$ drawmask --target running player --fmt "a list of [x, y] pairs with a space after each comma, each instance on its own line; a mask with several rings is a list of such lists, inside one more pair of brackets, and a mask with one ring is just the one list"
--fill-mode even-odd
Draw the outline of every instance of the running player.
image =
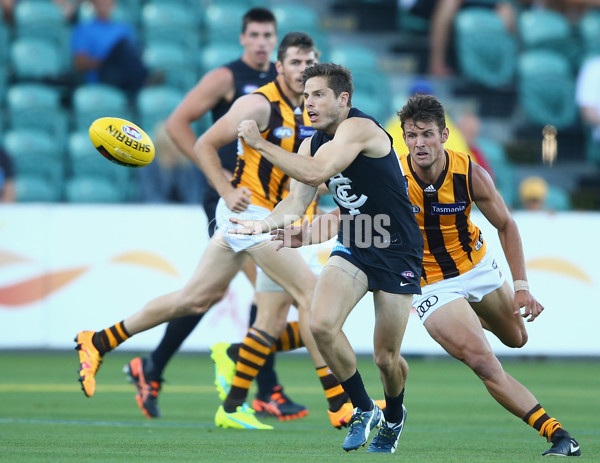
[[[344, 226], [339, 229], [338, 241], [317, 283], [311, 309], [311, 330], [321, 352], [355, 407], [347, 435], [342, 446], [345, 451], [356, 450], [366, 444], [372, 429], [381, 426], [367, 451], [374, 452], [394, 452], [406, 419], [406, 410], [403, 403], [408, 364], [400, 355], [400, 347], [408, 319], [413, 294], [420, 293], [419, 281], [423, 249], [423, 240], [411, 209], [399, 162], [392, 146], [392, 139], [375, 120], [351, 105], [353, 86], [350, 71], [338, 65], [321, 63], [304, 70], [306, 108], [316, 134], [302, 144], [296, 156], [261, 138], [255, 122], [249, 119], [240, 124], [239, 135], [266, 158], [294, 179], [289, 194], [264, 221], [230, 219], [244, 227], [233, 233], [260, 234], [288, 224], [303, 214], [320, 184], [325, 182], [343, 212]], [[344, 322], [357, 303], [369, 290], [373, 293], [375, 310], [374, 357], [379, 370], [384, 390], [386, 407], [384, 413], [368, 395], [357, 367], [355, 354], [342, 329]]]
[[[240, 42], [244, 49], [242, 57], [206, 74], [186, 96], [167, 120], [167, 129], [171, 137], [182, 151], [192, 158], [196, 137], [191, 125], [210, 111], [214, 122], [227, 112], [235, 100], [274, 80], [277, 76], [275, 65], [270, 58], [277, 44], [276, 19], [270, 10], [263, 8], [253, 8], [246, 12], [242, 19]], [[137, 389], [136, 400], [143, 413], [150, 418], [160, 417], [158, 397], [163, 379], [163, 372], [172, 357], [199, 322], [204, 314], [198, 314], [175, 319], [168, 323], [162, 339], [154, 351], [144, 358], [135, 357], [126, 365], [124, 370]], [[257, 377], [258, 392], [253, 404], [254, 408], [285, 419], [290, 419], [305, 416], [308, 412], [305, 406], [294, 402], [284, 393], [273, 367], [274, 354], [269, 356]], [[252, 260], [247, 260], [243, 268], [248, 278], [257, 290], [256, 299], [261, 305], [284, 306], [291, 304], [291, 297], [285, 292], [270, 290], [272, 284], [267, 276], [261, 276], [257, 284], [256, 266]], [[215, 212], [219, 196], [207, 181], [204, 190], [203, 205], [209, 225], [209, 236], [213, 235], [215, 227]], [[235, 141], [220, 148], [218, 152], [224, 171], [231, 176], [235, 168], [237, 157], [237, 142]], [[256, 314], [256, 304], [251, 307], [250, 326], [253, 322]], [[271, 400], [274, 394], [278, 400]]]
[[[80, 364], [80, 381], [85, 395], [91, 397], [95, 390], [95, 376], [104, 355], [133, 335], [175, 318], [187, 315], [204, 313], [221, 298], [231, 280], [249, 257], [294, 298], [299, 311], [299, 321], [302, 338], [319, 372], [328, 370], [312, 338], [308, 323], [309, 308], [316, 277], [296, 250], [283, 254], [275, 252], [276, 244], [269, 241], [268, 237], [236, 237], [226, 232], [231, 215], [261, 218], [267, 216], [280, 199], [287, 176], [265, 159], [244, 151], [240, 154], [233, 181], [224, 173], [216, 150], [237, 138], [237, 125], [244, 119], [253, 118], [269, 138], [291, 151], [296, 150], [303, 136], [313, 133], [303, 130], [310, 124], [303, 105], [302, 74], [306, 66], [313, 64], [316, 58], [314, 44], [309, 35], [302, 33], [286, 34], [279, 47], [277, 64], [278, 78], [260, 93], [247, 95], [237, 100], [229, 111], [197, 140], [194, 150], [194, 160], [205, 173], [221, 197], [217, 206], [217, 231], [210, 241], [191, 279], [182, 289], [152, 300], [141, 310], [122, 321], [102, 331], [81, 331], [76, 338]], [[262, 314], [263, 309], [259, 307], [259, 313], [243, 344], [259, 350], [260, 356], [254, 356], [258, 367], [263, 362], [274, 346], [283, 346], [288, 343], [275, 343], [286, 327], [287, 310]], [[252, 429], [272, 429], [258, 421], [245, 402], [233, 409], [221, 406], [215, 421], [219, 426]], [[327, 399], [340, 395], [338, 389], [343, 393], [334, 375], [329, 372], [321, 378]], [[232, 399], [237, 400], [244, 385], [234, 384], [237, 388]], [[337, 411], [330, 401], [330, 410]]]

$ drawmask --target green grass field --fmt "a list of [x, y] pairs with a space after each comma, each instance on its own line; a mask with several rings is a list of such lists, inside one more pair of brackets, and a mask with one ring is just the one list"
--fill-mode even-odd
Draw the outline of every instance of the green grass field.
[[[288, 394], [311, 409], [305, 419], [288, 422], [267, 421], [277, 427], [274, 431], [221, 430], [214, 427], [213, 418], [219, 402], [213, 386], [213, 366], [207, 354], [181, 354], [174, 359], [166, 373], [168, 379], [160, 398], [163, 417], [154, 421], [144, 418], [135, 404], [133, 386], [127, 383], [120, 369], [134, 354], [117, 351], [107, 356], [98, 376], [98, 384], [94, 398], [85, 398], [76, 379], [77, 360], [75, 352], [0, 352], [0, 460], [14, 462], [245, 462], [305, 462], [373, 461], [387, 458], [413, 462], [525, 462], [542, 460], [541, 453], [550, 447], [535, 431], [500, 407], [489, 395], [481, 383], [465, 366], [450, 358], [408, 359], [411, 368], [405, 401], [408, 411], [407, 424], [395, 455], [370, 455], [364, 449], [348, 454], [340, 448], [346, 432], [331, 428], [326, 413], [326, 403], [309, 358], [304, 355], [279, 355], [276, 368]], [[549, 413], [557, 418], [579, 441], [586, 461], [600, 461], [600, 362], [596, 360], [532, 360], [504, 359], [505, 369], [530, 389]], [[377, 373], [370, 357], [361, 357], [359, 367], [370, 393], [378, 399], [383, 396]]]

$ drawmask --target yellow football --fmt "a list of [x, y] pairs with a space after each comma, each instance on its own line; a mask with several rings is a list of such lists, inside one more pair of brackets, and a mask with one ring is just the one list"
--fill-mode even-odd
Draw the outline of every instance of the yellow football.
[[105, 158], [114, 163], [128, 167], [141, 167], [149, 164], [154, 159], [155, 153], [155, 148], [151, 139], [146, 132], [136, 125], [124, 119], [112, 117], [104, 117], [95, 120], [89, 127], [89, 136], [94, 146]]

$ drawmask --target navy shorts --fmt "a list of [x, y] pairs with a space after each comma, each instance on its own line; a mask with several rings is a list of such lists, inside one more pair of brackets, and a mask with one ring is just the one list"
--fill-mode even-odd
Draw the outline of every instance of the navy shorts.
[[368, 281], [368, 291], [379, 290], [396, 294], [421, 294], [420, 284], [423, 254], [421, 249], [411, 250], [401, 246], [396, 247], [392, 245], [386, 248], [367, 247], [367, 248], [345, 247], [337, 241], [330, 255], [344, 258], [366, 274]]

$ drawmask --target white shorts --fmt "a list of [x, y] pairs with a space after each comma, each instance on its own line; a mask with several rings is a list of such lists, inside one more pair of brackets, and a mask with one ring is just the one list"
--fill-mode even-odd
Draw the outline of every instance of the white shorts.
[[[322, 270], [322, 265], [319, 260], [316, 246], [304, 246], [297, 249], [315, 275], [319, 275]], [[285, 290], [275, 282], [259, 267], [257, 267], [256, 292], [285, 292]]]
[[216, 220], [216, 233], [222, 234], [233, 251], [238, 252], [242, 251], [259, 243], [267, 241], [271, 242], [271, 236], [268, 232], [260, 235], [239, 235], [227, 233], [229, 230], [237, 228], [239, 226], [229, 221], [230, 216], [248, 220], [264, 220], [272, 211], [262, 207], [250, 204], [245, 212], [239, 213], [232, 212], [226, 205], [224, 200], [220, 198], [217, 204], [215, 216]]
[[439, 281], [422, 287], [422, 295], [414, 295], [412, 304], [423, 323], [438, 308], [456, 299], [463, 298], [470, 302], [479, 302], [486, 295], [500, 287], [505, 282], [505, 278], [492, 255], [486, 254], [482, 260], [472, 269], [466, 273], [455, 277]]

